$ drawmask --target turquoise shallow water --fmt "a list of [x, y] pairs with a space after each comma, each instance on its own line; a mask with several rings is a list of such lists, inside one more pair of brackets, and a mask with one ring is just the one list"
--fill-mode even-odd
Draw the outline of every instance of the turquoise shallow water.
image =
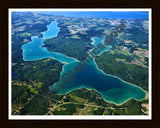
[[[106, 101], [112, 102], [116, 104], [120, 104], [125, 102], [126, 101], [131, 98], [133, 98], [137, 100], [141, 100], [145, 98], [146, 94], [145, 91], [140, 88], [136, 86], [123, 81], [120, 79], [116, 77], [106, 74], [99, 69], [98, 68], [94, 60], [95, 59], [91, 59], [87, 65], [81, 72], [77, 73], [75, 73], [75, 76], [68, 83], [67, 81], [66, 85], [57, 93], [64, 94], [70, 91], [81, 87], [85, 87], [89, 89], [96, 89], [102, 96]], [[57, 24], [54, 20], [54, 22], [47, 26], [49, 30], [42, 33], [44, 34], [43, 39], [36, 37], [37, 36], [32, 37], [32, 41], [22, 46], [24, 60], [26, 61], [30, 61], [42, 59], [51, 57], [60, 62], [64, 64], [63, 69], [60, 75], [61, 80], [64, 73], [69, 73], [73, 68], [79, 64], [79, 61], [75, 58], [69, 57], [63, 54], [55, 52], [51, 52], [47, 51], [47, 49], [43, 47], [40, 47], [43, 45], [43, 41], [47, 38], [51, 38], [56, 37], [56, 36], [59, 31], [58, 26], [57, 28]], [[102, 43], [104, 39], [105, 38], [101, 38], [93, 37], [92, 39], [91, 37], [92, 43], [95, 47], [96, 47], [98, 43]], [[104, 50], [99, 53], [99, 55], [107, 51], [111, 48], [111, 46], [107, 46]], [[56, 88], [56, 86], [54, 86], [58, 83], [56, 83], [52, 86]], [[49, 32], [49, 36], [47, 36], [48, 31], [50, 31]], [[50, 34], [52, 33], [53, 35]]]
[[43, 47], [40, 47], [44, 44], [43, 43], [44, 40], [36, 36], [33, 36], [32, 39], [32, 41], [28, 43], [23, 45], [22, 47], [23, 53], [22, 52], [23, 58], [26, 61], [31, 61], [38, 60], [46, 58], [53, 58], [64, 64], [67, 63], [69, 63], [77, 61], [77, 60], [71, 57], [66, 56], [63, 54], [55, 52], [49, 52], [48, 53], [47, 48]]

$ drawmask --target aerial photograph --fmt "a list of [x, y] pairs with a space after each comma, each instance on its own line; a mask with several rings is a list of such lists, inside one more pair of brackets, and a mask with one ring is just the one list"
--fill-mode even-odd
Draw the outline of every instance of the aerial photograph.
[[9, 100], [9, 113], [11, 117], [18, 117], [20, 118], [26, 116], [38, 116], [47, 118], [68, 116], [72, 118], [82, 117], [86, 116], [93, 117], [113, 118], [119, 116], [133, 116], [142, 117], [149, 116], [150, 112], [150, 81], [149, 77], [150, 67], [150, 42], [149, 38], [150, 32], [150, 19], [148, 10], [118, 10], [74, 9], [59, 9], [55, 10], [35, 9], [10, 9], [9, 31], [10, 39], [9, 43], [10, 49], [10, 65]]

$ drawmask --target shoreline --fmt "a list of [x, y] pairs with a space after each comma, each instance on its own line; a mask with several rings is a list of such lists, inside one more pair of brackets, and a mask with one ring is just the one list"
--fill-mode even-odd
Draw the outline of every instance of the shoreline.
[[99, 91], [93, 88], [89, 88], [84, 85], [80, 86], [82, 87], [72, 89], [69, 91], [67, 91], [67, 93], [56, 93], [56, 95], [67, 95], [65, 94], [70, 93], [73, 91], [84, 88], [90, 91], [93, 90], [95, 90], [102, 98], [105, 102], [113, 104], [117, 106], [123, 105], [124, 104], [128, 102], [133, 99], [137, 101], [147, 100], [148, 99], [147, 94], [144, 99], [139, 100], [132, 98], [130, 98], [124, 102], [119, 104], [115, 104], [117, 103], [111, 101], [107, 101], [100, 93]]

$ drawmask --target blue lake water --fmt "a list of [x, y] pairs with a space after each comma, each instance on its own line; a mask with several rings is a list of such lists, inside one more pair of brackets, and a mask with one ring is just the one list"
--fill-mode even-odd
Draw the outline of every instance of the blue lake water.
[[[47, 39], [51, 38], [56, 37], [60, 29], [57, 25], [59, 24], [55, 21], [52, 21], [51, 24], [50, 23], [47, 27], [48, 29], [46, 31], [42, 32], [43, 36], [43, 39]], [[55, 27], [56, 26], [58, 27]]]
[[77, 60], [71, 57], [66, 56], [63, 54], [55, 52], [49, 52], [48, 53], [47, 48], [43, 47], [40, 47], [44, 44], [43, 43], [44, 40], [36, 36], [33, 36], [32, 38], [32, 42], [25, 44], [22, 46], [23, 54], [22, 52], [23, 58], [26, 61], [33, 61], [42, 59], [47, 58], [54, 58], [54, 59], [59, 61], [59, 62], [63, 63], [63, 64], [77, 61]]
[[[72, 80], [67, 83], [60, 91], [57, 92], [60, 94], [64, 94], [72, 90], [77, 89], [81, 87], [85, 87], [89, 89], [96, 89], [102, 96], [105, 100], [116, 104], [120, 104], [125, 102], [126, 101], [131, 98], [133, 98], [137, 100], [141, 100], [145, 98], [146, 94], [146, 92], [137, 86], [127, 83], [116, 77], [106, 74], [99, 69], [98, 68], [94, 60], [95, 59], [91, 59], [87, 65], [81, 72], [77, 73], [76, 74], [72, 79]], [[50, 25], [46, 26], [48, 27], [48, 31], [43, 32], [43, 35], [45, 35], [42, 39], [36, 36], [32, 37], [32, 41], [23, 45], [22, 47], [23, 53], [22, 52], [24, 61], [32, 61], [47, 58], [53, 58], [59, 62], [64, 64], [63, 69], [60, 75], [61, 80], [64, 73], [69, 73], [73, 68], [79, 64], [79, 61], [75, 58], [66, 56], [66, 55], [60, 53], [54, 52], [50, 52], [44, 47], [40, 47], [43, 45], [43, 41], [47, 38], [57, 37], [56, 36], [59, 31], [59, 27], [58, 29], [57, 24], [54, 20]], [[91, 38], [92, 41], [92, 45], [97, 46], [97, 44], [103, 42], [104, 38], [100, 38], [95, 37]], [[106, 47], [99, 55], [103, 53], [103, 52], [107, 52], [111, 47], [112, 46], [106, 46]], [[56, 85], [58, 82], [52, 86], [56, 88]], [[47, 36], [47, 34], [49, 30], [49, 36]], [[55, 28], [53, 29], [50, 28]]]

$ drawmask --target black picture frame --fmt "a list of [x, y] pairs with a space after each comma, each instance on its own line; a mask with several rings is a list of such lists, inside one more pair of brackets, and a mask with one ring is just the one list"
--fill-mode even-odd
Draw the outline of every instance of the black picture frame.
[[[130, 1], [126, 0], [66, 0], [33, 0], [2, 0], [1, 3], [1, 40], [0, 44], [1, 60], [0, 65], [1, 71], [1, 80], [0, 91], [1, 99], [0, 97], [1, 115], [1, 122], [4, 128], [18, 128], [22, 127], [27, 128], [46, 127], [44, 128], [59, 127], [77, 127], [75, 128], [84, 127], [90, 127], [94, 128], [101, 127], [107, 127], [111, 128], [124, 127], [129, 128], [127, 127], [153, 128], [157, 128], [160, 124], [160, 85], [159, 76], [160, 68], [158, 67], [159, 63], [159, 56], [158, 52], [159, 44], [159, 30], [160, 24], [159, 26], [160, 18], [160, 3], [156, 0], [134, 0]], [[8, 9], [10, 8], [151, 8], [152, 10], [152, 120], [96, 120], [9, 120], [8, 117]]]

